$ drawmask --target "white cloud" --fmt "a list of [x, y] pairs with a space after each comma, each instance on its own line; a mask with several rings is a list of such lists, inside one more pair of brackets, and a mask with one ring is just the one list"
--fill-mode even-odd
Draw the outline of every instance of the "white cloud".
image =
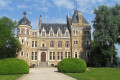
[[0, 0], [0, 9], [4, 9], [5, 8], [9, 9], [10, 8], [11, 9], [9, 5], [11, 2], [11, 1], [4, 0]]
[[20, 4], [16, 6], [21, 9], [22, 7], [24, 9], [30, 7], [25, 4]]
[[54, 4], [59, 7], [61, 7], [69, 9], [73, 9], [74, 7], [74, 2], [73, 4], [72, 0], [53, 0]]

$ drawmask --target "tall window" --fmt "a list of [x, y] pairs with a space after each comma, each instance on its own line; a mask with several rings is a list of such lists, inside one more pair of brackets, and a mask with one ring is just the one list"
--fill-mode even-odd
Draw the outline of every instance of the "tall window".
[[24, 39], [22, 39], [22, 45], [24, 43]]
[[54, 41], [51, 41], [50, 43], [50, 47], [54, 47]]
[[60, 60], [60, 53], [58, 51], [57, 59]]
[[26, 29], [22, 28], [21, 33], [24, 34], [25, 34], [25, 30]]
[[29, 29], [27, 29], [27, 35], [29, 35]]
[[32, 41], [32, 47], [37, 47], [37, 41]]
[[32, 52], [32, 60], [34, 60], [34, 52]]
[[35, 47], [37, 47], [37, 41], [35, 41]]
[[21, 56], [25, 55], [24, 54], [22, 50], [21, 52]]
[[58, 43], [58, 47], [62, 47], [62, 42], [60, 40]]
[[69, 47], [69, 41], [66, 41], [65, 43], [65, 47]]
[[33, 60], [37, 60], [37, 52], [32, 52], [32, 57], [31, 55], [32, 59]]
[[72, 32], [76, 35], [78, 32], [79, 31], [75, 30]]
[[58, 61], [59, 60], [63, 59], [63, 52], [58, 52], [57, 57]]
[[37, 52], [35, 52], [35, 60], [37, 60]]
[[50, 52], [50, 60], [52, 60], [52, 52]]
[[68, 58], [70, 58], [70, 52], [68, 52]]
[[50, 32], [50, 36], [52, 37], [53, 36], [53, 32]]
[[65, 52], [65, 58], [70, 58], [70, 52]]
[[42, 36], [45, 36], [45, 32], [42, 32]]
[[55, 60], [55, 52], [53, 52], [53, 60]]
[[29, 58], [29, 54], [27, 53], [26, 52], [26, 57]]
[[65, 52], [65, 58], [67, 58], [67, 52]]
[[55, 60], [55, 52], [50, 52], [50, 60]]
[[34, 47], [34, 41], [32, 41], [32, 47]]

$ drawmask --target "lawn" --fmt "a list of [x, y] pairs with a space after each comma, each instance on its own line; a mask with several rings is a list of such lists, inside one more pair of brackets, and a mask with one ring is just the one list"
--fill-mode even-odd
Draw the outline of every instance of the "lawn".
[[120, 69], [116, 68], [89, 68], [89, 70], [88, 70], [84, 73], [64, 73], [67, 75], [77, 79], [78, 80], [120, 80]]
[[18, 74], [16, 75], [0, 75], [0, 80], [15, 80], [19, 77], [23, 75], [24, 74]]

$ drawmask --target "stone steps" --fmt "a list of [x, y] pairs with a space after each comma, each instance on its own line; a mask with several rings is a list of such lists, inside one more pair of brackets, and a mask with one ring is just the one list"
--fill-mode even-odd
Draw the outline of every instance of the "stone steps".
[[48, 67], [48, 62], [40, 62], [38, 66], [36, 67]]

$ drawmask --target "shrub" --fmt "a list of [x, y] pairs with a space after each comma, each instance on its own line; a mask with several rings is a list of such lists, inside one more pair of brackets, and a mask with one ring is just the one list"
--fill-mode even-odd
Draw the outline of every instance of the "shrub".
[[85, 61], [81, 59], [73, 58], [66, 58], [64, 59], [58, 63], [58, 67], [57, 67], [59, 72], [70, 73], [81, 73], [86, 71], [86, 66], [87, 68]]
[[0, 60], [0, 74], [22, 74], [30, 72], [29, 71], [29, 66], [26, 61], [20, 59], [12, 58], [8, 58]]

